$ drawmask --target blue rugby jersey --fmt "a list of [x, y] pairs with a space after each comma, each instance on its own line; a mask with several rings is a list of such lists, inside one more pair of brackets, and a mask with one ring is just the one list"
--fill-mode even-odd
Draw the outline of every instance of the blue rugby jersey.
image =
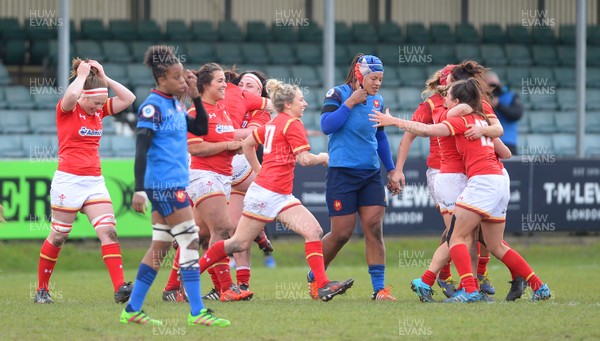
[[154, 190], [184, 188], [189, 185], [188, 150], [187, 145], [187, 132], [186, 113], [179, 101], [175, 98], [153, 89], [138, 111], [138, 128], [147, 128], [154, 131], [154, 136], [147, 154], [147, 162], [144, 180], [144, 188]]
[[[368, 95], [366, 104], [358, 104], [353, 107], [347, 119], [339, 129], [329, 134], [328, 152], [329, 154], [329, 167], [340, 167], [358, 169], [380, 169], [380, 164], [379, 157], [377, 153], [378, 145], [376, 137], [377, 128], [373, 127], [373, 122], [369, 121], [369, 115], [374, 108], [379, 111], [383, 110], [384, 104], [382, 96], [378, 93], [374, 96]], [[351, 95], [353, 91], [349, 84], [335, 86], [327, 92], [323, 106], [333, 106], [340, 107]]]

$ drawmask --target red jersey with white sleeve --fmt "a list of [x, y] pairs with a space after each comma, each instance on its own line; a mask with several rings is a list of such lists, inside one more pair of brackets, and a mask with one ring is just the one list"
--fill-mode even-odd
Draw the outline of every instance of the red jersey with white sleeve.
[[[232, 121], [227, 112], [225, 107], [222, 103], [218, 102], [214, 105], [208, 103], [203, 101], [203, 105], [208, 115], [208, 134], [201, 136], [197, 136], [188, 132], [188, 146], [199, 143], [208, 142], [226, 142], [234, 140], [234, 127]], [[232, 176], [232, 160], [237, 151], [224, 151], [214, 155], [208, 156], [191, 156], [191, 169], [212, 171], [216, 173], [228, 176]], [[188, 115], [195, 117], [196, 115], [195, 107], [193, 105], [188, 111]]]
[[227, 83], [227, 87], [225, 91], [225, 97], [222, 102], [225, 106], [236, 129], [244, 128], [242, 126], [246, 114], [250, 111], [258, 110], [266, 108], [267, 103], [267, 99], [262, 97], [252, 95], [247, 93], [243, 93], [241, 89], [236, 85], [231, 83]]
[[262, 187], [274, 192], [285, 195], [291, 194], [293, 189], [294, 170], [296, 162], [296, 155], [301, 152], [311, 150], [302, 121], [298, 118], [294, 118], [285, 113], [279, 113], [276, 117], [265, 125], [258, 128], [253, 131], [252, 135], [256, 142], [264, 145], [262, 168], [254, 181]]
[[82, 176], [101, 176], [101, 166], [99, 152], [100, 141], [102, 134], [102, 119], [107, 116], [114, 114], [112, 105], [113, 99], [109, 98], [100, 111], [96, 112], [92, 115], [88, 115], [77, 102], [72, 111], [64, 111], [62, 108], [62, 98], [58, 103], [56, 107], [56, 119], [58, 138], [58, 170], [67, 173]]
[[469, 129], [468, 125], [488, 126], [487, 122], [477, 115], [470, 114], [462, 117], [451, 117], [441, 122], [449, 128], [452, 136], [455, 136], [456, 144], [456, 148], [462, 157], [465, 165], [467, 178], [470, 178], [477, 175], [503, 175], [502, 170], [495, 154], [493, 142], [491, 138], [484, 136], [478, 139], [470, 140], [465, 138], [464, 133]]
[[[438, 94], [434, 94], [425, 101], [420, 104], [413, 114], [411, 118], [412, 121], [419, 122], [426, 124], [434, 124], [433, 115], [438, 113], [440, 110], [444, 111], [444, 98]], [[430, 145], [429, 153], [426, 164], [429, 168], [440, 169], [440, 164], [441, 160], [439, 144], [436, 137], [430, 137], [429, 141]]]

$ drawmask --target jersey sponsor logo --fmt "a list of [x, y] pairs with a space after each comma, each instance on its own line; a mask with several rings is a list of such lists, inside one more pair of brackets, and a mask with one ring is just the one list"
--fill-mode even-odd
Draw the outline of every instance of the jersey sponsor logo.
[[326, 93], [326, 97], [329, 97], [333, 95], [335, 91], [335, 90], [336, 89], [332, 88]]
[[154, 116], [155, 110], [154, 106], [152, 105], [147, 105], [142, 108], [142, 116], [145, 118], [151, 118]]
[[376, 99], [375, 99], [373, 103], [374, 103], [374, 109], [379, 109], [380, 107], [380, 101]]
[[340, 211], [341, 210], [343, 206], [342, 207], [342, 202], [339, 200], [334, 200], [334, 205], [333, 203], [334, 208], [336, 211]]
[[79, 135], [82, 136], [102, 136], [102, 129], [97, 129], [99, 130], [93, 129], [91, 129], [84, 126], [82, 126], [79, 131]]
[[217, 124], [215, 130], [216, 132], [220, 134], [230, 132], [234, 132], [234, 127], [231, 125], [229, 125]]

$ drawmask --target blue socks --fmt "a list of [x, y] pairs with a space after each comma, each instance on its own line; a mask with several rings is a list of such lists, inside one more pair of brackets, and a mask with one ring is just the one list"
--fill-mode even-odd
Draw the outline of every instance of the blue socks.
[[130, 298], [129, 302], [125, 309], [128, 312], [136, 312], [141, 310], [143, 303], [148, 291], [156, 277], [157, 271], [151, 267], [141, 262], [136, 279]]
[[374, 291], [374, 292], [378, 292], [380, 290], [384, 288], [385, 278], [385, 264], [381, 264], [379, 265], [369, 265], [368, 270], [369, 273], [371, 277], [372, 284]]
[[201, 310], [204, 309], [200, 292], [200, 269], [196, 266], [197, 267], [180, 268], [181, 279], [184, 285], [187, 294], [191, 309], [191, 315], [195, 316], [199, 315]]

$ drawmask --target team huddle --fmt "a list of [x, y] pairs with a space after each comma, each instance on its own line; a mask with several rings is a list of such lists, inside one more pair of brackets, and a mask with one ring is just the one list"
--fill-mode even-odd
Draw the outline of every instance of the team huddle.
[[[115, 302], [127, 304], [120, 315], [120, 323], [161, 325], [160, 320], [150, 318], [141, 307], [167, 253], [175, 246], [177, 255], [162, 297], [165, 302], [189, 302], [189, 325], [227, 326], [231, 323], [204, 306], [203, 300], [240, 301], [252, 299], [250, 251], [254, 241], [264, 251], [274, 250], [264, 231], [265, 224], [277, 220], [305, 239], [308, 289], [312, 299], [328, 301], [350, 289], [355, 280], [330, 281], [325, 270], [352, 235], [358, 217], [365, 237], [366, 259], [373, 289], [371, 300], [396, 301], [385, 282], [385, 248], [382, 229], [386, 204], [386, 186], [393, 195], [399, 194], [406, 183], [402, 170], [412, 141], [418, 136], [431, 137], [427, 176], [429, 189], [446, 224], [441, 242], [423, 276], [412, 281], [411, 287], [421, 302], [434, 302], [432, 287], [437, 280], [449, 302], [487, 301], [496, 292], [486, 273], [490, 253], [503, 262], [513, 275], [507, 301], [519, 299], [527, 285], [533, 290], [532, 300], [547, 300], [551, 292], [520, 255], [503, 240], [510, 185], [509, 176], [500, 160], [511, 156], [511, 152], [498, 138], [504, 132], [490, 105], [490, 89], [481, 81], [486, 69], [472, 60], [448, 66], [432, 74], [422, 95], [424, 99], [410, 121], [394, 118], [385, 107], [380, 91], [385, 67], [377, 56], [358, 54], [352, 61], [345, 82], [326, 92], [321, 115], [321, 131], [329, 136], [328, 153], [313, 154], [301, 119], [307, 104], [299, 87], [268, 78], [260, 71], [223, 70], [217, 63], [207, 63], [198, 70], [186, 70], [173, 52], [164, 46], [151, 46], [143, 59], [152, 72], [157, 85], [138, 109], [135, 164], [135, 193], [132, 199], [133, 210], [144, 214], [151, 204], [152, 242], [141, 262], [134, 284], [125, 281], [113, 207], [101, 173], [99, 150], [103, 117], [123, 111], [136, 100], [132, 92], [106, 75], [98, 61], [74, 59], [72, 77], [76, 77], [56, 106], [59, 143], [59, 164], [51, 185], [52, 228], [40, 251], [36, 303], [53, 303], [48, 284], [63, 244], [79, 211], [87, 215], [101, 242], [103, 258], [112, 280]], [[326, 167], [326, 199], [332, 230], [324, 236], [317, 220], [292, 193], [295, 165]], [[394, 125], [405, 131], [395, 165], [388, 139], [383, 127]], [[199, 274], [209, 272], [214, 287], [202, 297]], [[452, 280], [449, 263], [454, 262], [461, 281]], [[236, 281], [230, 272], [230, 254], [235, 259]], [[382, 163], [389, 177], [385, 182], [381, 174]], [[262, 159], [256, 154], [262, 144]], [[108, 88], [116, 94], [108, 99]]]

